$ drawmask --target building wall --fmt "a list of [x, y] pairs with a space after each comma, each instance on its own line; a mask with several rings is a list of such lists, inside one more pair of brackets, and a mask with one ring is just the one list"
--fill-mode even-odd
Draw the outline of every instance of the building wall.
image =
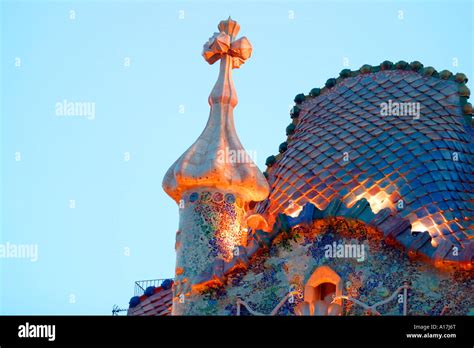
[[[300, 290], [300, 296], [295, 297], [293, 303], [287, 301], [279, 311], [277, 315], [294, 315], [294, 307], [302, 301], [305, 284], [319, 266], [327, 265], [342, 278], [342, 293], [357, 299], [367, 304], [373, 304], [390, 296], [404, 281], [408, 281], [411, 287], [408, 293], [408, 315], [458, 315], [472, 313], [474, 306], [471, 291], [474, 284], [471, 273], [458, 267], [445, 265], [441, 269], [427, 260], [413, 259], [409, 258], [406, 250], [387, 244], [380, 233], [360, 222], [346, 220], [339, 217], [315, 221], [310, 227], [296, 226], [290, 233], [277, 237], [269, 249], [264, 250], [250, 260], [249, 269], [236, 272], [230, 276], [225, 287], [210, 289], [201, 295], [201, 301], [196, 301], [194, 311], [197, 314], [235, 315], [237, 298], [244, 300], [253, 310], [267, 314], [293, 289]], [[364, 246], [364, 259], [341, 257], [330, 258], [326, 252], [333, 243], [339, 244]], [[403, 303], [398, 303], [398, 299], [378, 308], [382, 315], [402, 315]], [[344, 301], [344, 315], [362, 315], [366, 314], [362, 307]], [[242, 308], [242, 316], [249, 313]]]

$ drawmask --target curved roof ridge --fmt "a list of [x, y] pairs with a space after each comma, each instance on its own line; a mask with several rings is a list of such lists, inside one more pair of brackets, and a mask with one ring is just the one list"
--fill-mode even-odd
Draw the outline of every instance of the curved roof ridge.
[[[339, 77], [335, 78], [329, 78], [326, 82], [324, 87], [320, 88], [314, 88], [306, 95], [303, 93], [297, 94], [294, 99], [295, 104], [290, 111], [290, 116], [293, 121], [287, 126], [286, 130], [287, 140], [279, 145], [279, 154], [281, 154], [286, 151], [289, 142], [298, 122], [298, 119], [302, 110], [301, 105], [306, 101], [310, 100], [327, 93], [345, 79], [355, 77], [362, 75], [368, 75], [382, 71], [390, 71], [395, 70], [416, 72], [424, 76], [428, 76], [445, 80], [456, 81], [459, 85], [458, 92], [463, 113], [466, 125], [474, 128], [474, 112], [472, 104], [468, 102], [470, 95], [470, 91], [466, 84], [469, 80], [464, 73], [458, 73], [454, 74], [448, 70], [443, 70], [439, 72], [434, 68], [430, 66], [424, 67], [424, 65], [418, 61], [414, 61], [410, 63], [401, 60], [394, 64], [387, 60], [376, 66], [365, 64], [356, 70], [344, 69], [339, 73]], [[266, 160], [267, 170], [275, 163], [279, 155], [270, 155]], [[268, 178], [268, 174], [266, 170], [263, 174]]]
[[[290, 114], [293, 121], [286, 129], [287, 139], [279, 147], [279, 155], [268, 157], [266, 176], [270, 183], [272, 192], [267, 200], [259, 203], [256, 207], [257, 213], [265, 214], [271, 226], [276, 215], [289, 200], [300, 205], [310, 201], [322, 207], [340, 191], [343, 200], [349, 204], [361, 197], [368, 197], [375, 201], [386, 202], [394, 210], [401, 197], [407, 198], [408, 206], [399, 209], [416, 227], [430, 232], [437, 240], [448, 239], [462, 248], [470, 247], [474, 229], [468, 218], [474, 210], [472, 188], [474, 181], [465, 178], [472, 169], [474, 125], [472, 121], [472, 105], [467, 101], [470, 95], [466, 76], [461, 73], [453, 74], [446, 70], [439, 72], [418, 62], [407, 63], [402, 61], [395, 64], [386, 61], [375, 67], [364, 65], [358, 71], [342, 70], [338, 78], [329, 79], [323, 88], [313, 88], [308, 95], [298, 94]], [[376, 118], [382, 110], [376, 108], [378, 103], [392, 101], [408, 101], [420, 104], [427, 116], [422, 123], [414, 124], [411, 119]], [[342, 154], [342, 149], [355, 149], [352, 165], [345, 166], [332, 158], [335, 152]], [[461, 162], [454, 164], [450, 162], [459, 160], [450, 158], [459, 152], [463, 156]], [[457, 209], [450, 209], [451, 202]], [[432, 152], [433, 148], [444, 151]], [[424, 141], [418, 145], [414, 140]], [[443, 150], [453, 150], [452, 154]]]

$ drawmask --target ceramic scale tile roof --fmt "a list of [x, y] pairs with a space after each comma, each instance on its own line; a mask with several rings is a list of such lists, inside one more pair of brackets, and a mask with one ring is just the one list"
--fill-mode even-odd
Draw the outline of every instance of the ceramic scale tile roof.
[[[288, 141], [280, 145], [280, 155], [267, 158], [267, 176], [272, 190], [268, 199], [257, 206], [257, 211], [265, 216], [271, 227], [278, 213], [291, 213], [309, 202], [322, 210], [336, 197], [349, 206], [364, 197], [375, 211], [388, 207], [410, 221], [413, 231], [428, 231], [434, 238], [435, 244], [443, 240], [465, 247], [473, 237], [474, 195], [474, 145], [472, 141], [472, 106], [467, 101], [469, 94], [464, 74], [453, 75], [447, 71], [438, 72], [417, 62], [409, 64], [384, 62], [378, 67], [364, 66], [358, 71], [343, 70], [338, 79], [329, 79], [323, 89], [313, 89], [308, 96], [301, 94], [295, 98], [296, 105], [292, 111], [293, 122], [287, 129]], [[419, 107], [419, 111], [405, 114], [390, 112], [382, 114], [383, 107], [393, 110], [394, 105]]]

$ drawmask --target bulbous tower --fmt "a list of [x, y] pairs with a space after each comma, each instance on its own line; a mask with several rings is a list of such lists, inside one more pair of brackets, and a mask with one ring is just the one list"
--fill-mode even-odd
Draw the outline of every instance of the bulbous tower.
[[199, 314], [206, 305], [202, 299], [201, 291], [212, 284], [213, 269], [230, 260], [235, 250], [246, 244], [246, 230], [244, 224], [245, 213], [248, 202], [265, 200], [269, 193], [269, 186], [264, 176], [241, 145], [234, 126], [233, 111], [238, 101], [232, 78], [232, 68], [238, 68], [251, 56], [252, 46], [246, 37], [235, 40], [240, 28], [237, 22], [230, 18], [218, 24], [219, 32], [214, 34], [203, 47], [203, 56], [210, 65], [220, 60], [220, 69], [217, 81], [209, 97], [210, 113], [206, 127], [194, 144], [168, 169], [163, 181], [163, 187], [166, 193], [178, 203], [180, 219], [176, 239], [177, 260], [173, 296], [173, 315], [188, 315]]

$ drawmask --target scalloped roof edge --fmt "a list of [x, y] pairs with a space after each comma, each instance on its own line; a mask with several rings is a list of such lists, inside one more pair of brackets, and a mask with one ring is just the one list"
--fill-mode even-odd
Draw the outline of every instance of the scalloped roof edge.
[[[458, 92], [466, 126], [474, 127], [474, 113], [473, 106], [468, 101], [470, 95], [470, 91], [466, 84], [469, 80], [464, 73], [458, 73], [454, 74], [448, 70], [443, 70], [439, 72], [434, 68], [430, 66], [426, 67], [418, 61], [414, 61], [410, 63], [402, 60], [396, 63], [387, 60], [376, 66], [365, 64], [356, 70], [344, 69], [339, 73], [339, 77], [335, 78], [329, 78], [326, 82], [324, 87], [320, 88], [314, 88], [306, 95], [303, 93], [297, 94], [294, 99], [295, 105], [290, 112], [290, 116], [294, 121], [288, 125], [286, 129], [287, 140], [279, 145], [279, 155], [285, 152], [291, 139], [293, 133], [301, 110], [300, 105], [304, 102], [325, 94], [340, 83], [344, 79], [377, 72], [394, 70], [409, 71], [417, 72], [424, 76], [429, 76], [440, 79], [454, 81], [459, 84]], [[277, 160], [276, 155], [271, 155], [266, 160], [267, 171]], [[268, 174], [266, 170], [263, 174], [268, 178]]]
[[369, 202], [363, 198], [359, 200], [349, 208], [338, 198], [332, 200], [326, 208], [321, 210], [311, 203], [307, 202], [296, 218], [282, 213], [278, 214], [277, 218], [270, 233], [260, 230], [250, 231], [246, 248], [241, 246], [238, 251], [229, 262], [221, 259], [215, 260], [199, 277], [199, 286], [222, 286], [226, 283], [228, 276], [238, 269], [247, 270], [252, 258], [261, 250], [270, 247], [277, 236], [284, 232], [289, 232], [294, 227], [300, 224], [310, 224], [314, 221], [331, 217], [338, 217], [358, 220], [373, 228], [378, 232], [382, 234], [384, 239], [390, 244], [398, 245], [406, 250], [410, 258], [419, 258], [425, 261], [433, 263], [437, 268], [446, 265], [458, 265], [464, 269], [468, 270], [472, 269], [473, 241], [460, 250], [458, 254], [450, 253], [456, 245], [447, 240], [442, 240], [436, 247], [431, 244], [432, 238], [428, 232], [422, 231], [415, 234], [411, 232], [411, 225], [408, 219], [401, 217], [387, 208], [381, 210], [376, 213], [372, 211]]

